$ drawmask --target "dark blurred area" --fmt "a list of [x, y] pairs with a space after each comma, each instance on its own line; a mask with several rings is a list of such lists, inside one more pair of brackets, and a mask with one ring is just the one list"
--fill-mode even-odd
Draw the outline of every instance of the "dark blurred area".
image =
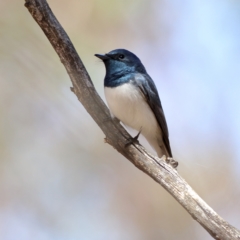
[[[92, 240], [141, 240], [170, 239], [193, 240], [212, 239], [208, 233], [196, 222], [185, 211], [162, 187], [136, 168], [109, 145], [104, 143], [104, 135], [71, 91], [71, 82], [61, 62], [43, 33], [24, 6], [24, 1], [11, 0], [0, 2], [0, 184], [0, 240], [73, 240], [77, 239]], [[240, 192], [239, 183], [240, 150], [239, 146], [240, 132], [240, 27], [240, 1], [170, 1], [124, 0], [120, 1], [104, 0], [73, 1], [49, 0], [50, 7], [72, 40], [92, 79], [97, 90], [104, 100], [103, 89], [104, 65], [94, 57], [94, 53], [105, 53], [117, 48], [125, 48], [135, 53], [140, 58], [157, 85], [168, 124], [173, 154], [180, 164], [178, 171], [204, 200], [227, 221], [240, 229]], [[152, 152], [153, 151], [141, 137], [140, 142]]]

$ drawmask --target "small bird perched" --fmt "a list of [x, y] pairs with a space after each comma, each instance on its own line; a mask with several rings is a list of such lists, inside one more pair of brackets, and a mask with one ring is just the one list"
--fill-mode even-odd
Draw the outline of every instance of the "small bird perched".
[[172, 159], [172, 154], [169, 139], [168, 129], [161, 103], [155, 84], [149, 75], [138, 57], [129, 51], [124, 49], [116, 49], [104, 55], [99, 54], [95, 54], [95, 56], [101, 59], [105, 65], [106, 69], [106, 73], [104, 81], [104, 86], [105, 96], [112, 115], [118, 119], [124, 124], [140, 132], [138, 134], [134, 139], [136, 141], [140, 133], [146, 138], [150, 145], [154, 148], [158, 155], [158, 157], [166, 156], [168, 161], [173, 167], [177, 167], [178, 163]]

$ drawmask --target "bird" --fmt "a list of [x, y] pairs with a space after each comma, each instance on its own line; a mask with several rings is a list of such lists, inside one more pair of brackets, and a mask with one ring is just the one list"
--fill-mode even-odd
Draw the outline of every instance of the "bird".
[[139, 132], [137, 136], [132, 140], [137, 140], [140, 133], [144, 136], [160, 158], [165, 154], [166, 161], [176, 168], [178, 164], [173, 158], [169, 140], [169, 134], [166, 120], [158, 92], [154, 82], [147, 72], [140, 59], [133, 53], [125, 49], [115, 49], [106, 54], [94, 54], [97, 58], [101, 59], [105, 66], [106, 70], [106, 74], [104, 80], [104, 91], [106, 100], [112, 117], [117, 119], [127, 126], [131, 127]]

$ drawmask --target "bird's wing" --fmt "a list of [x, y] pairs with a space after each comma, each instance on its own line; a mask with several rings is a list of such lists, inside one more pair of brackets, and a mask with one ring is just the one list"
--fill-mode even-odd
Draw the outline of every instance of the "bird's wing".
[[170, 148], [168, 128], [165, 117], [161, 103], [156, 87], [153, 81], [149, 75], [145, 74], [136, 74], [134, 78], [134, 83], [140, 90], [143, 94], [143, 95], [146, 100], [146, 101], [152, 110], [162, 131], [163, 139], [163, 141], [170, 157], [172, 157], [171, 146]]

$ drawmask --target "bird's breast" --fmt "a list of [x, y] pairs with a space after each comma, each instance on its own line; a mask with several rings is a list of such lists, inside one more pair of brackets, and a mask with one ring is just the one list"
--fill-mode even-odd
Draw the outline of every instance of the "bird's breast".
[[117, 118], [126, 125], [130, 126], [130, 127], [139, 131], [141, 129], [143, 134], [147, 138], [154, 135], [159, 134], [160, 129], [156, 120], [155, 116], [152, 111], [148, 104], [145, 100], [143, 95], [139, 88], [129, 82], [113, 88], [107, 87], [104, 88], [105, 94], [106, 99], [111, 112]]

